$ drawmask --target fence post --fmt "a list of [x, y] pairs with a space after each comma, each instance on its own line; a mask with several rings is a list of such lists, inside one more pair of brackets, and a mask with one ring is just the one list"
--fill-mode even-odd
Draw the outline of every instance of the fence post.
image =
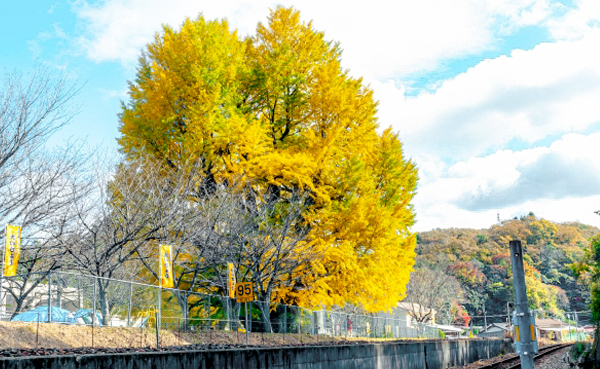
[[133, 287], [133, 283], [129, 283], [130, 285], [130, 292], [128, 304], [128, 309], [127, 326], [130, 327], [131, 327], [131, 315], [132, 301]]
[[343, 315], [345, 316], [344, 323], [344, 331], [345, 340], [347, 340], [348, 336], [348, 314], [346, 313]]
[[287, 334], [287, 306], [285, 303], [283, 306], [284, 313], [283, 311], [283, 323], [281, 329], [285, 335], [286, 332]]
[[36, 342], [35, 347], [38, 348], [39, 342], [39, 327], [40, 319], [39, 312], [37, 316], [36, 331]]
[[95, 317], [95, 313], [93, 310], [92, 314], [92, 318], [91, 316], [92, 321], [91, 330], [91, 346], [93, 349], [94, 345], [94, 323], [96, 316]]
[[249, 314], [248, 321], [248, 325], [247, 329], [251, 332], [253, 331], [252, 326], [253, 326], [252, 315], [253, 301], [250, 301], [249, 305], [249, 309], [248, 314]]
[[92, 302], [92, 328], [94, 325], [94, 323], [96, 319], [96, 302], [97, 282], [97, 278], [94, 277], [93, 293]]
[[51, 280], [52, 272], [49, 272], [48, 277], [48, 319], [47, 317], [48, 322], [51, 322], [52, 320], [52, 301], [51, 288], [52, 284]]
[[2, 268], [2, 270], [0, 270], [0, 322], [2, 319], [2, 317], [5, 311], [6, 306], [5, 308], [4, 300], [2, 296], [3, 292], [4, 274], [4, 262], [3, 264], [4, 257], [1, 257], [2, 261], [0, 268]]
[[249, 321], [248, 316], [249, 316], [248, 307], [248, 302], [245, 302], [245, 325], [246, 327], [245, 332], [246, 340], [246, 344], [249, 345], [249, 333], [250, 327], [248, 321]]
[[162, 287], [159, 287], [158, 289], [157, 306], [157, 310], [158, 314], [156, 319], [157, 326], [157, 330], [161, 325], [160, 326], [161, 312], [161, 303]]
[[298, 333], [300, 334], [303, 332], [301, 331], [302, 325], [302, 310], [299, 306], [298, 308], [299, 318]]
[[77, 282], [77, 305], [79, 309], [82, 309], [81, 302], [82, 304], [81, 291], [81, 285], [79, 277], [76, 278]]
[[211, 295], [207, 295], [208, 299], [208, 312], [207, 310], [208, 318], [208, 328], [210, 331], [211, 325]]
[[159, 320], [160, 314], [159, 312], [155, 312], [156, 331], [156, 346], [158, 350], [160, 348], [159, 333]]
[[188, 330], [189, 328], [189, 294], [186, 290], [185, 295], [185, 318], [184, 322], [185, 326], [185, 330]]

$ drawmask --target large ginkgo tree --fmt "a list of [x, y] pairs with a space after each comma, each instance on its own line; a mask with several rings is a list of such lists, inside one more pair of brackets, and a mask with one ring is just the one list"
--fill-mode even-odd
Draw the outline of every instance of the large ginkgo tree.
[[224, 21], [209, 21], [202, 17], [186, 20], [178, 30], [165, 26], [141, 55], [136, 78], [129, 86], [130, 99], [122, 107], [119, 142], [130, 160], [149, 154], [173, 169], [184, 170], [192, 163], [204, 173], [198, 181], [200, 188], [236, 185], [251, 189], [249, 201], [258, 207], [303, 194], [303, 241], [297, 244], [313, 249], [310, 262], [277, 277], [294, 283], [281, 283], [264, 298], [310, 306], [351, 303], [372, 311], [388, 309], [404, 297], [414, 261], [415, 235], [409, 230], [415, 221], [411, 202], [417, 185], [417, 168], [403, 156], [402, 145], [396, 132], [379, 129], [372, 90], [359, 79], [351, 77], [341, 65], [340, 44], [328, 40], [309, 23], [301, 21], [299, 12], [292, 8], [279, 7], [272, 11], [266, 24], [259, 24], [255, 35], [243, 38]]

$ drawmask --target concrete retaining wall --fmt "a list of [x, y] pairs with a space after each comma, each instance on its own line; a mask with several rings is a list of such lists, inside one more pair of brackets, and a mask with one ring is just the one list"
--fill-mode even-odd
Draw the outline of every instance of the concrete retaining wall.
[[111, 354], [8, 358], [0, 359], [0, 369], [38, 369], [42, 368], [57, 369], [171, 369], [349, 369], [434, 369], [465, 364], [512, 351], [510, 340], [494, 340], [472, 340], [426, 341], [406, 343], [391, 342], [387, 343], [342, 346], [302, 347], [285, 348], [201, 351], [121, 354]]

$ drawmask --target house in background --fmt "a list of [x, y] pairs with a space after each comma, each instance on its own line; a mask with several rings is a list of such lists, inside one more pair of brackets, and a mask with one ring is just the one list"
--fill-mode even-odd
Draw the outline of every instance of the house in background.
[[550, 319], [536, 318], [535, 321], [538, 337], [543, 337], [555, 341], [561, 342], [587, 339], [583, 328], [575, 325], [570, 325], [555, 319]]
[[445, 336], [446, 339], [453, 339], [463, 337], [462, 333], [466, 329], [459, 327], [448, 325], [432, 324], [431, 326], [443, 332]]
[[512, 333], [512, 325], [505, 323], [492, 323], [479, 332], [476, 336], [479, 337], [495, 337], [502, 338]]

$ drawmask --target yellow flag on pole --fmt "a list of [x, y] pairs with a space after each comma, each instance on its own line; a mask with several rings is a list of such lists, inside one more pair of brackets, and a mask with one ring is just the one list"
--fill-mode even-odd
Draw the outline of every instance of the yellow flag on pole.
[[172, 249], [170, 245], [160, 245], [160, 286], [167, 288], [174, 288], [174, 279], [172, 265]]
[[229, 298], [235, 298], [236, 296], [236, 292], [235, 288], [236, 284], [236, 279], [234, 267], [233, 263], [228, 263], [228, 294]]
[[8, 276], [15, 276], [17, 271], [17, 266], [21, 250], [20, 246], [21, 240], [21, 226], [12, 226], [7, 224], [6, 229], [6, 240], [4, 260], [4, 266], [3, 275]]

